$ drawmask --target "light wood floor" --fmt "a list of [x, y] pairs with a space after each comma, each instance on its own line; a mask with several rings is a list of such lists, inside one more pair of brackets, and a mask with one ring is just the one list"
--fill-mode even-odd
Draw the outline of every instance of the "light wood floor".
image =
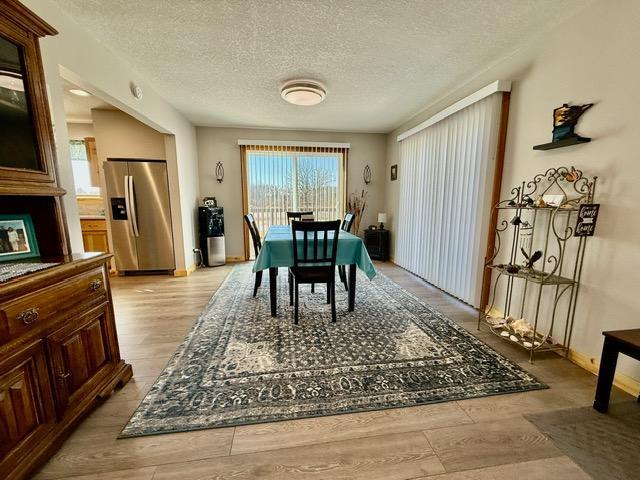
[[[530, 365], [524, 352], [489, 333], [475, 331], [476, 316], [472, 309], [390, 263], [377, 263], [378, 269], [547, 383], [551, 388], [547, 390], [398, 409], [118, 440], [117, 436], [209, 299], [230, 271], [231, 266], [200, 270], [185, 278], [158, 276], [113, 278], [114, 299], [122, 356], [133, 365], [134, 377], [125, 388], [117, 392], [85, 420], [53, 458], [35, 476], [39, 479], [122, 479], [143, 480], [180, 479], [362, 479], [373, 480], [436, 479], [440, 480], [483, 479], [581, 479], [590, 478], [524, 418], [523, 414], [592, 404], [596, 378], [552, 353]], [[631, 400], [630, 396], [615, 390], [614, 400]]]

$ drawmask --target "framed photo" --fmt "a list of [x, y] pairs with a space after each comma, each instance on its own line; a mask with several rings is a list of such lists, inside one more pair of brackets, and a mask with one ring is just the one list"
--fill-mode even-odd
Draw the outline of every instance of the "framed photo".
[[392, 165], [390, 169], [391, 175], [391, 181], [393, 181], [397, 180], [397, 164], [393, 165]]
[[37, 257], [39, 256], [39, 251], [33, 223], [30, 215], [26, 214], [16, 214], [14, 215], [0, 215], [0, 262]]

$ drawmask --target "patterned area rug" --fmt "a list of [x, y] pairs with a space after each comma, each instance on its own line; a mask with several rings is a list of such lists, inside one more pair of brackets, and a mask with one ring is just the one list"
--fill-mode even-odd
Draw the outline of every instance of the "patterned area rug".
[[337, 288], [337, 322], [332, 324], [324, 286], [316, 285], [316, 293], [311, 295], [309, 286], [301, 286], [301, 316], [299, 325], [293, 325], [293, 308], [288, 305], [288, 288], [284, 268], [279, 277], [278, 318], [270, 317], [268, 282], [266, 278], [256, 298], [252, 298], [253, 278], [250, 264], [237, 265], [211, 300], [152, 388], [121, 433], [120, 437], [128, 437], [400, 407], [547, 388], [543, 384], [438, 312], [381, 274], [370, 282], [359, 271], [355, 312], [347, 312], [347, 296], [344, 288]]

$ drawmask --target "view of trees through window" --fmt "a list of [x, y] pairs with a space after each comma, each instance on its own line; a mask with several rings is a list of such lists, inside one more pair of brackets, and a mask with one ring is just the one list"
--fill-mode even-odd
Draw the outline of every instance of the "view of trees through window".
[[249, 212], [253, 213], [263, 237], [270, 225], [287, 223], [286, 211], [311, 211], [315, 220], [335, 220], [342, 216], [344, 192], [342, 166], [342, 155], [334, 153], [318, 153], [279, 151], [255, 151], [247, 154]]

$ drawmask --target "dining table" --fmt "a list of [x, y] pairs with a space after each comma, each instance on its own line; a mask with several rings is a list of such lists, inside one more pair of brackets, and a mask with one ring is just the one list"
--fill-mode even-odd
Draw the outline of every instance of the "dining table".
[[[283, 267], [287, 268], [294, 265], [293, 237], [290, 225], [271, 225], [268, 230], [253, 266], [253, 273], [269, 269], [269, 281], [271, 316], [277, 316], [277, 284], [278, 268]], [[348, 311], [354, 311], [356, 290], [356, 268], [360, 268], [370, 281], [376, 276], [376, 270], [361, 238], [344, 230], [339, 230], [336, 257], [336, 265], [348, 266], [348, 278], [347, 282], [348, 294]], [[304, 238], [301, 234], [297, 239], [299, 251], [303, 249]], [[329, 233], [329, 240], [333, 240], [333, 233]], [[319, 237], [318, 241], [323, 242], [323, 238]]]

